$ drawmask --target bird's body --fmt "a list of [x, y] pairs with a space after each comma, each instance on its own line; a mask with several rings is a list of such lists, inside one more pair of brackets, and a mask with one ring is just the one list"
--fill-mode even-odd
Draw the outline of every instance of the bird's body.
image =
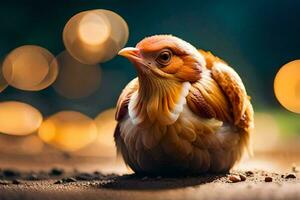
[[[137, 68], [138, 77], [130, 82], [123, 91], [118, 101], [116, 117], [118, 123], [115, 133], [116, 144], [125, 161], [136, 173], [159, 174], [190, 173], [194, 174], [208, 172], [221, 172], [228, 171], [240, 158], [244, 150], [249, 145], [249, 134], [253, 125], [253, 114], [252, 107], [240, 78], [230, 67], [221, 60], [209, 53], [202, 51], [198, 51], [188, 43], [172, 36], [155, 36], [145, 39], [129, 52], [124, 56], [129, 57]], [[167, 62], [157, 60], [163, 54], [170, 54], [172, 58]], [[138, 49], [138, 53], [133, 54], [132, 52]], [[152, 60], [151, 56], [157, 58]], [[169, 53], [163, 51], [170, 51]]]

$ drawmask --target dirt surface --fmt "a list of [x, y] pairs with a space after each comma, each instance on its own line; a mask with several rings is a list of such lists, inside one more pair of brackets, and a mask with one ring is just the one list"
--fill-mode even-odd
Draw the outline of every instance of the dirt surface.
[[30, 200], [50, 199], [59, 200], [65, 199], [70, 200], [86, 200], [93, 199], [98, 200], [121, 199], [136, 200], [134, 199], [151, 200], [169, 199], [176, 200], [183, 199], [187, 200], [192, 199], [279, 199], [300, 199], [300, 181], [299, 164], [300, 162], [299, 153], [287, 153], [281, 151], [276, 153], [264, 154], [258, 154], [253, 158], [244, 161], [239, 165], [229, 174], [209, 174], [201, 176], [167, 177], [151, 177], [128, 175], [122, 175], [131, 173], [125, 165], [116, 161], [115, 159], [102, 158], [72, 157], [64, 155], [24, 156], [9, 156], [6, 154], [0, 154], [0, 200], [17, 200], [15, 199]]
[[84, 173], [76, 171], [68, 172], [58, 168], [54, 168], [48, 171], [34, 172], [22, 172], [11, 169], [2, 169], [0, 173], [0, 200], [29, 199], [70, 199], [74, 200], [81, 199], [95, 199], [99, 200], [118, 199], [141, 199], [145, 200], [162, 199], [235, 199], [300, 199], [300, 180], [297, 172], [284, 174], [274, 173], [260, 170], [252, 171], [234, 171], [229, 174], [209, 174], [201, 176], [181, 177], [153, 177], [129, 175], [125, 175], [119, 176], [115, 174], [111, 174], [105, 175], [97, 171], [90, 173]]

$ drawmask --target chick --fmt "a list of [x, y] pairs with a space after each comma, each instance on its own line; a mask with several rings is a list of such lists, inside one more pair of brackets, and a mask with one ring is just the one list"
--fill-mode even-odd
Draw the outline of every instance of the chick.
[[125, 162], [137, 173], [157, 175], [174, 174], [197, 174], [209, 172], [216, 173], [229, 171], [246, 150], [250, 150], [250, 133], [253, 127], [253, 109], [243, 84], [237, 73], [222, 60], [208, 52], [198, 50], [189, 43], [170, 35], [157, 35], [143, 39], [134, 47], [128, 47], [123, 49], [118, 53], [131, 61], [137, 72], [137, 77], [128, 84], [122, 92], [117, 103], [116, 119], [118, 123], [114, 135], [118, 151], [123, 157]]

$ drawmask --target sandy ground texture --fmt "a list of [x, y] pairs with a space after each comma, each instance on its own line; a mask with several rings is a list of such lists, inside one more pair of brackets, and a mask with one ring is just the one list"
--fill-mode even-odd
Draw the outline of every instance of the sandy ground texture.
[[192, 199], [264, 199], [300, 199], [300, 181], [299, 164], [300, 162], [299, 153], [281, 153], [258, 154], [253, 158], [245, 161], [229, 174], [209, 174], [201, 176], [186, 177], [151, 177], [128, 175], [122, 175], [131, 173], [124, 164], [118, 162], [114, 159], [102, 158], [72, 157], [63, 154], [59, 156], [50, 155], [38, 156], [15, 156], [4, 154], [0, 154], [0, 200], [18, 200], [16, 199], [29, 200], [51, 199], [58, 200], [62, 199], [73, 200], [86, 200], [93, 199], [98, 200], [121, 199], [136, 200], [134, 199], [151, 200], [170, 199], [175, 200], [183, 199], [187, 200]]
[[219, 175], [209, 174], [201, 176], [183, 177], [153, 177], [129, 175], [125, 175], [119, 176], [115, 174], [111, 174], [105, 175], [97, 171], [90, 173], [82, 173], [77, 171], [67, 172], [58, 168], [54, 168], [48, 171], [32, 172], [22, 172], [10, 169], [2, 169], [0, 173], [0, 200], [11, 200], [20, 199], [24, 200], [31, 199], [58, 199], [70, 199], [75, 200], [83, 199], [87, 200], [92, 199], [98, 200], [121, 199], [135, 200], [133, 199], [153, 200], [168, 199], [172, 200], [181, 199], [271, 199], [300, 199], [300, 180], [297, 171], [290, 173], [272, 173], [260, 170], [252, 171], [234, 171], [229, 174], [221, 174]]

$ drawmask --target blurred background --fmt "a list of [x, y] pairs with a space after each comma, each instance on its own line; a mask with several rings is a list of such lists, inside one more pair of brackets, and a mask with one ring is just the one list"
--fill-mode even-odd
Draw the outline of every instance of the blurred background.
[[[275, 75], [284, 64], [300, 58], [300, 22], [299, 1], [240, 1], [236, 0], [228, 1], [174, 1], [112, 0], [78, 1], [11, 1], [0, 2], [0, 22], [1, 26], [0, 37], [0, 58], [4, 58], [14, 49], [23, 45], [37, 45], [49, 50], [55, 57], [65, 50], [63, 39], [63, 30], [69, 19], [76, 14], [86, 10], [97, 9], [108, 9], [120, 15], [127, 23], [129, 30], [129, 37], [126, 46], [133, 46], [146, 36], [157, 34], [172, 34], [188, 41], [196, 47], [211, 51], [229, 63], [240, 75], [252, 100], [256, 114], [256, 126], [254, 140], [254, 148], [258, 157], [243, 164], [244, 168], [261, 167], [276, 169], [284, 169], [299, 161], [298, 155], [300, 140], [300, 115], [289, 111], [282, 107], [275, 98], [273, 86]], [[114, 163], [115, 153], [112, 136], [115, 123], [113, 119], [114, 112], [113, 108], [121, 91], [128, 82], [136, 76], [135, 70], [127, 60], [119, 57], [115, 57], [109, 61], [101, 63], [96, 72], [87, 72], [81, 82], [90, 79], [91, 74], [98, 73], [96, 87], [86, 95], [79, 98], [66, 97], [58, 90], [51, 86], [39, 91], [25, 91], [9, 86], [0, 93], [0, 101], [19, 101], [29, 104], [39, 110], [44, 119], [61, 111], [71, 110], [75, 112], [80, 112], [81, 117], [94, 120], [98, 131], [94, 138], [92, 130], [86, 145], [72, 146], [49, 145], [41, 132], [24, 136], [0, 135], [0, 167], [10, 167], [27, 156], [32, 157], [37, 162], [55, 165], [60, 165], [73, 167], [77, 157], [86, 161], [80, 163], [77, 167], [84, 165], [83, 169], [94, 169], [114, 171], [109, 163]], [[21, 167], [33, 167], [32, 163], [24, 163]], [[47, 158], [39, 155], [52, 155], [51, 163]], [[265, 161], [276, 155], [277, 160]], [[120, 164], [113, 164], [119, 169]], [[70, 78], [74, 75], [65, 75]]]

